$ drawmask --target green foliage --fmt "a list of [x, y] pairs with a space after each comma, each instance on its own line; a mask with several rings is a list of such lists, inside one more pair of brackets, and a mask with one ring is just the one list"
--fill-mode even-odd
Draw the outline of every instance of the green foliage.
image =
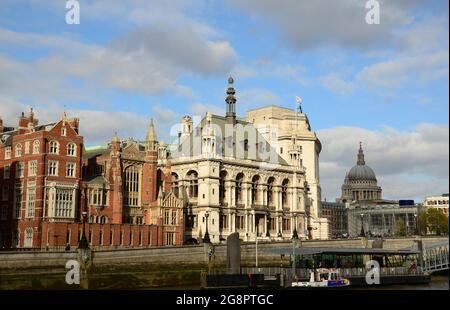
[[448, 234], [449, 230], [449, 218], [438, 209], [434, 208], [429, 208], [426, 212], [422, 213], [419, 217], [418, 224], [418, 230], [421, 235], [430, 234], [435, 234], [439, 235], [444, 234]]
[[400, 218], [398, 218], [395, 222], [395, 234], [401, 236], [406, 236], [406, 224], [404, 220]]

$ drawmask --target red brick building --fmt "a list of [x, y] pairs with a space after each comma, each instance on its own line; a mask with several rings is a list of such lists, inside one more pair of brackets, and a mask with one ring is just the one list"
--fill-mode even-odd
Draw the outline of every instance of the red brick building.
[[[89, 220], [85, 232], [92, 246], [132, 246], [177, 245], [183, 243], [183, 202], [169, 193], [171, 188], [170, 175], [170, 165], [164, 155], [164, 147], [158, 144], [152, 123], [144, 145], [133, 141], [121, 141], [115, 136], [106, 148], [85, 152], [83, 138], [79, 133], [79, 120], [75, 118], [68, 119], [65, 115], [57, 122], [40, 126], [31, 109], [27, 117], [22, 113], [17, 128], [5, 127], [0, 117], [0, 248], [43, 248], [70, 245], [75, 248], [81, 235], [81, 219], [82, 209], [87, 211]], [[170, 219], [166, 220], [169, 209]], [[174, 221], [171, 212], [175, 215]]]

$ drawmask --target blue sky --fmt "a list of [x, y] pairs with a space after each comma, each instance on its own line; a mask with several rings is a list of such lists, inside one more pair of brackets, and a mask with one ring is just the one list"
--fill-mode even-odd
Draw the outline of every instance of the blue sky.
[[65, 107], [70, 115], [80, 117], [86, 145], [104, 144], [116, 131], [122, 137], [143, 138], [149, 118], [155, 118], [160, 138], [168, 140], [170, 127], [184, 115], [202, 114], [209, 110], [218, 113], [223, 113], [227, 76], [234, 75], [238, 99], [237, 110], [242, 117], [248, 109], [273, 104], [295, 108], [295, 95], [304, 99], [303, 107], [323, 144], [321, 159], [321, 179], [324, 195], [329, 201], [337, 197], [346, 171], [355, 163], [358, 142], [363, 141], [366, 152], [366, 161], [376, 172], [386, 198], [413, 198], [419, 200], [424, 196], [448, 191], [448, 110], [449, 106], [448, 71], [448, 2], [414, 0], [380, 1], [380, 25], [365, 24], [365, 0], [317, 1], [285, 0], [246, 0], [214, 1], [198, 0], [148, 1], [80, 0], [80, 25], [65, 24], [66, 1], [2, 0], [0, 4], [0, 115], [8, 125], [15, 125], [19, 112], [33, 106], [41, 121], [51, 121], [60, 116]]

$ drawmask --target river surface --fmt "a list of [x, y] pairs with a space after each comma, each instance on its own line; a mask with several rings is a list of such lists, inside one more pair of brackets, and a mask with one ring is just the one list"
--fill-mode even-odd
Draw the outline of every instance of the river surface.
[[[354, 288], [354, 290], [449, 290], [449, 275], [439, 275], [435, 276], [432, 276], [430, 284], [405, 285], [376, 286], [364, 288]], [[200, 286], [192, 285], [190, 286], [180, 286], [168, 287], [152, 288], [150, 289], [163, 290], [200, 290]]]

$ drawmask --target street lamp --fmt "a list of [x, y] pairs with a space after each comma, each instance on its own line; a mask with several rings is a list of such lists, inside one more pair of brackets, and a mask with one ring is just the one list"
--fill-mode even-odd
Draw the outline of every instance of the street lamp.
[[418, 224], [417, 217], [418, 217], [416, 213], [414, 215], [415, 231], [416, 234], [419, 235]]
[[88, 249], [89, 247], [88, 240], [87, 242], [85, 231], [85, 224], [87, 216], [87, 212], [83, 210], [82, 215], [82, 232], [78, 247], [80, 249]]
[[296, 218], [297, 220], [297, 214], [295, 213], [293, 213], [293, 217], [294, 223], [293, 222], [294, 227], [292, 239], [297, 240], [298, 238], [297, 227], [297, 223]]
[[364, 214], [362, 213], [360, 214], [361, 220], [361, 229], [360, 236], [363, 237], [365, 236], [364, 225], [364, 218], [363, 220]]
[[203, 240], [204, 243], [210, 243], [210, 239], [208, 231], [208, 219], [209, 215], [208, 211], [206, 211], [205, 216], [206, 221], [206, 225], [205, 234]]
[[282, 226], [282, 218], [278, 218], [278, 228], [279, 226], [278, 233], [278, 238], [282, 238], [281, 228]]

